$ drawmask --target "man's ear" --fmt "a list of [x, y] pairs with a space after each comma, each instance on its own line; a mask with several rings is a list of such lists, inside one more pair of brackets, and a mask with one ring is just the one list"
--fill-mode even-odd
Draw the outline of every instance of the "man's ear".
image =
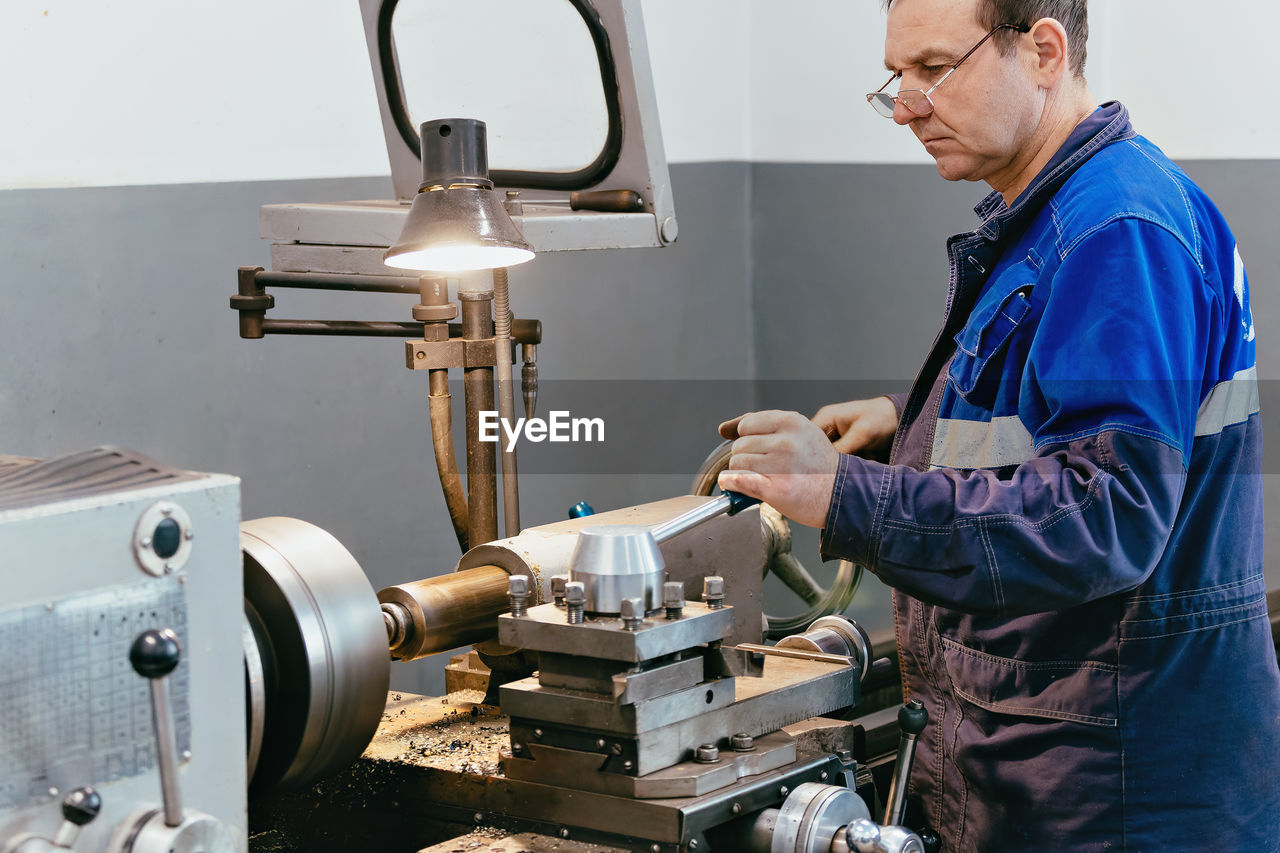
[[1062, 24], [1054, 18], [1042, 18], [1033, 25], [1028, 35], [1035, 53], [1033, 72], [1037, 85], [1043, 89], [1052, 89], [1064, 75], [1069, 73], [1069, 38]]

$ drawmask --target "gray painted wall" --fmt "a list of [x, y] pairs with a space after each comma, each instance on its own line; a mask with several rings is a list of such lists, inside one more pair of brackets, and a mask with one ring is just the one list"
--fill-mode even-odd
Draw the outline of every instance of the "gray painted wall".
[[[242, 342], [228, 304], [238, 265], [267, 263], [267, 245], [257, 237], [257, 206], [266, 203], [384, 197], [391, 191], [386, 178], [0, 192], [0, 353], [0, 452], [46, 457], [107, 443], [134, 447], [170, 464], [242, 476], [244, 517], [291, 514], [331, 530], [359, 559], [376, 587], [449, 571], [458, 555], [435, 478], [425, 417], [426, 378], [403, 369], [402, 343], [394, 339], [273, 338]], [[944, 183], [929, 166], [708, 163], [671, 167], [682, 238], [674, 248], [544, 255], [512, 272], [512, 304], [517, 316], [542, 318], [547, 338], [539, 353], [544, 405], [607, 411], [612, 439], [607, 454], [525, 447], [521, 500], [526, 526], [557, 520], [580, 498], [606, 509], [683, 493], [721, 418], [750, 406], [783, 406], [811, 412], [824, 402], [882, 393], [908, 385], [940, 323], [947, 275], [944, 238], [972, 226], [981, 187]], [[1280, 161], [1218, 161], [1186, 164], [1232, 221], [1250, 271], [1263, 379], [1277, 371], [1280, 348], [1270, 337], [1280, 306], [1271, 296], [1280, 267], [1268, 189], [1280, 185]], [[278, 293], [277, 316], [407, 320], [414, 297]], [[396, 689], [440, 692], [442, 658], [394, 667]], [[851, 612], [874, 631], [888, 629], [887, 591], [871, 577]], [[817, 576], [829, 578], [835, 567], [817, 565], [816, 533], [797, 530], [795, 551]], [[794, 613], [795, 600], [772, 584], [766, 588], [767, 609]], [[1264, 381], [1268, 430], [1280, 402]], [[1267, 553], [1272, 584], [1280, 583], [1275, 544]], [[1269, 495], [1280, 499], [1280, 477], [1268, 476]]]
[[[263, 203], [387, 197], [389, 179], [0, 191], [0, 342], [0, 453], [48, 457], [106, 443], [132, 447], [171, 465], [242, 476], [243, 517], [289, 514], [331, 531], [358, 558], [376, 588], [451, 570], [458, 554], [435, 474], [426, 415], [426, 376], [405, 370], [401, 340], [278, 337], [244, 342], [228, 304], [238, 265], [267, 264], [267, 244], [257, 237], [257, 209]], [[579, 389], [628, 387], [604, 380], [746, 379], [751, 375], [745, 163], [672, 168], [683, 239], [673, 248], [543, 255], [512, 273], [512, 304], [517, 316], [542, 318], [546, 337], [538, 358], [545, 385], [571, 378]], [[712, 435], [687, 437], [686, 461], [628, 476], [536, 474], [522, 478], [524, 523], [530, 525], [561, 519], [569, 506], [585, 497], [601, 510], [685, 493], [693, 470], [717, 439]], [[415, 297], [283, 292], [278, 295], [277, 316], [407, 320]], [[442, 659], [394, 667], [395, 688], [439, 693]], [[661, 414], [636, 410], [636, 420]]]

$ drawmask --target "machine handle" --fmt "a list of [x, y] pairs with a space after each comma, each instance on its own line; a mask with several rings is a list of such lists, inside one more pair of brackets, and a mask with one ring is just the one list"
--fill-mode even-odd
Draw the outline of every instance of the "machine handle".
[[628, 189], [621, 190], [585, 191], [575, 191], [570, 193], [570, 206], [572, 210], [582, 210], [625, 213], [634, 212], [643, 212], [645, 208], [644, 200], [639, 193]]
[[886, 802], [884, 824], [893, 826], [901, 824], [905, 813], [907, 787], [911, 772], [917, 738], [927, 725], [929, 713], [918, 699], [912, 699], [899, 710], [898, 720], [902, 733], [894, 772]]
[[94, 788], [87, 786], [71, 790], [62, 801], [61, 810], [64, 822], [55, 835], [52, 842], [54, 848], [71, 850], [82, 827], [94, 820], [100, 812], [102, 804], [101, 797]]
[[86, 825], [97, 817], [101, 809], [102, 804], [101, 797], [94, 788], [86, 786], [73, 790], [63, 799], [61, 810], [64, 820], [78, 827]]
[[761, 503], [759, 498], [751, 497], [738, 492], [723, 490], [723, 495], [729, 499], [729, 508], [726, 515], [733, 516], [737, 514], [741, 511]]
[[652, 534], [656, 542], [660, 544], [688, 530], [722, 514], [733, 516], [744, 510], [761, 502], [758, 498], [753, 498], [737, 492], [724, 491], [720, 496], [689, 511], [653, 529]]
[[182, 649], [172, 628], [145, 630], [134, 642], [130, 650], [130, 661], [135, 671], [150, 682], [150, 695], [157, 746], [157, 762], [160, 774], [165, 825], [177, 828], [184, 820], [177, 772], [176, 741], [166, 678], [179, 664]]

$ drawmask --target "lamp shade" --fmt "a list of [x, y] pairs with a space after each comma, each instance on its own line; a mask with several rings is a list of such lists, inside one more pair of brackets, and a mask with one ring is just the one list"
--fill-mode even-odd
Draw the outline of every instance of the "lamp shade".
[[383, 257], [386, 265], [405, 269], [446, 272], [487, 269], [510, 266], [533, 259], [533, 251], [495, 193], [488, 175], [486, 130], [484, 122], [472, 119], [441, 119], [421, 124], [423, 179], [399, 238]]
[[534, 253], [494, 192], [489, 189], [462, 186], [453, 188], [419, 192], [412, 202], [406, 223], [397, 241], [385, 254], [384, 261], [388, 266], [407, 269], [444, 272], [487, 269], [515, 265], [533, 259]]

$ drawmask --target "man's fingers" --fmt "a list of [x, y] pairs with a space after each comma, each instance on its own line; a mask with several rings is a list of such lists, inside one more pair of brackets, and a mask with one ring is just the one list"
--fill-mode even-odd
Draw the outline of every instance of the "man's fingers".
[[859, 432], [851, 431], [833, 441], [833, 445], [838, 452], [845, 454], [854, 454], [863, 449], [867, 443], [865, 436]]
[[836, 414], [831, 406], [825, 406], [812, 417], [812, 422], [821, 429], [833, 442], [839, 437], [841, 432], [840, 426], [837, 420]]
[[718, 484], [722, 490], [734, 491], [752, 497], [764, 500], [768, 482], [767, 478], [753, 471], [735, 470], [725, 470], [719, 475]]
[[744, 414], [725, 422], [721, 423], [718, 428], [719, 435], [724, 439], [733, 440], [739, 438], [739, 423], [747, 416]]

